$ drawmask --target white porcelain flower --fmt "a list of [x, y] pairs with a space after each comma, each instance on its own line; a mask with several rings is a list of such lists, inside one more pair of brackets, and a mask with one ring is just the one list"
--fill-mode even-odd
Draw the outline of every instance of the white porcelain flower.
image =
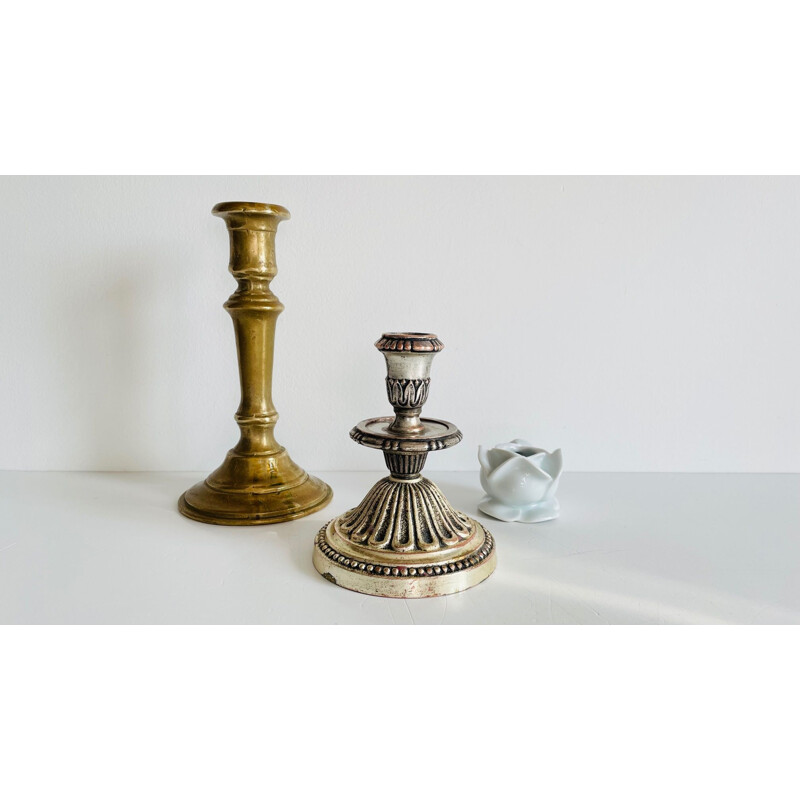
[[558, 518], [560, 506], [555, 494], [563, 467], [561, 449], [549, 453], [521, 439], [515, 439], [509, 443], [499, 444], [492, 448], [479, 447], [478, 456], [481, 465], [480, 478], [482, 487], [487, 494], [479, 504], [479, 509], [489, 515], [504, 521], [539, 522]]

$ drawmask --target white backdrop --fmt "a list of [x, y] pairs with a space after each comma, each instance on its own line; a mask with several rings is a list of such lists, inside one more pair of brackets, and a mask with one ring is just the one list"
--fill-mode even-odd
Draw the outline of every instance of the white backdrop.
[[218, 200], [251, 200], [285, 204], [294, 216], [278, 228], [275, 291], [287, 308], [278, 321], [274, 398], [281, 416], [276, 433], [298, 463], [309, 469], [383, 469], [380, 454], [351, 443], [347, 432], [358, 419], [390, 412], [384, 389], [384, 361], [372, 345], [384, 330], [422, 330], [438, 333], [446, 348], [434, 362], [427, 414], [453, 420], [465, 433], [462, 445], [428, 458], [429, 469], [477, 469], [476, 446], [523, 436], [546, 448], [563, 447], [567, 469], [625, 471], [799, 471], [800, 180], [791, 178], [253, 177], [0, 178], [3, 307], [0, 321], [0, 468], [37, 470], [210, 470], [238, 438], [232, 415], [239, 401], [232, 323], [221, 305], [236, 287], [227, 270], [228, 242], [224, 223], [209, 213]]

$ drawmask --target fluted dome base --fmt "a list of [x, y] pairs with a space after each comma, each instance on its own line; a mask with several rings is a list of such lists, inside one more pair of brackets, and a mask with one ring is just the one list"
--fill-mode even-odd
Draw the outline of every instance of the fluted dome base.
[[426, 478], [402, 479], [388, 476], [374, 485], [361, 504], [324, 525], [316, 537], [313, 559], [314, 566], [325, 578], [342, 587], [363, 593], [381, 596], [406, 598], [440, 596], [465, 590], [481, 582], [494, 571], [496, 560], [493, 537], [480, 523], [452, 507], [437, 486]]

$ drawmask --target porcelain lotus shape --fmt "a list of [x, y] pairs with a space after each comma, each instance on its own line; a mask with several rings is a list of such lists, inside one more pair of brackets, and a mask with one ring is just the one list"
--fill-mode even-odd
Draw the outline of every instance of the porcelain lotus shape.
[[481, 467], [480, 476], [481, 484], [486, 494], [478, 506], [481, 511], [503, 521], [540, 522], [558, 518], [560, 507], [555, 495], [563, 467], [561, 449], [551, 452], [535, 447], [521, 438], [491, 448], [479, 447], [478, 456]]

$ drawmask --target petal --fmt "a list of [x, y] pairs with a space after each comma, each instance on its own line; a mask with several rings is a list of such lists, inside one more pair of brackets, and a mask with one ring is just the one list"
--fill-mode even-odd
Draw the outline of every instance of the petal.
[[546, 453], [542, 448], [538, 448], [528, 441], [523, 439], [514, 439], [509, 446], [513, 447], [516, 452], [524, 457], [528, 458], [535, 455]]
[[554, 480], [559, 477], [563, 469], [563, 464], [562, 453], [559, 448], [551, 453], [545, 453], [545, 457], [540, 465], [544, 471], [548, 473]]
[[508, 506], [491, 497], [487, 496], [479, 503], [478, 507], [481, 512], [500, 520], [508, 522], [519, 520], [521, 512], [519, 508]]
[[552, 498], [536, 504], [521, 510], [519, 521], [527, 523], [534, 523], [547, 521], [558, 518], [560, 511], [558, 499]]
[[513, 442], [508, 442], [495, 445], [492, 449], [496, 449], [510, 452], [515, 453], [517, 452], [518, 445]]
[[558, 487], [560, 479], [560, 476], [552, 480], [543, 497], [543, 501], [554, 497]]
[[535, 480], [544, 480], [550, 483], [551, 476], [542, 468], [540, 454], [537, 454], [536, 456], [520, 458], [521, 462], [520, 468], [522, 473]]
[[538, 451], [540, 452], [525, 456], [528, 462], [533, 464], [549, 475], [549, 471], [545, 468], [544, 463], [549, 454], [545, 451]]
[[527, 505], [540, 500], [545, 493], [551, 482], [550, 477], [527, 459], [520, 457], [508, 459], [490, 473], [482, 483], [484, 489], [494, 497], [500, 499], [504, 502], [516, 505]]
[[511, 449], [505, 449], [505, 446], [501, 445], [488, 450], [487, 457], [489, 465], [489, 471], [492, 471], [509, 459], [516, 457], [517, 453]]

